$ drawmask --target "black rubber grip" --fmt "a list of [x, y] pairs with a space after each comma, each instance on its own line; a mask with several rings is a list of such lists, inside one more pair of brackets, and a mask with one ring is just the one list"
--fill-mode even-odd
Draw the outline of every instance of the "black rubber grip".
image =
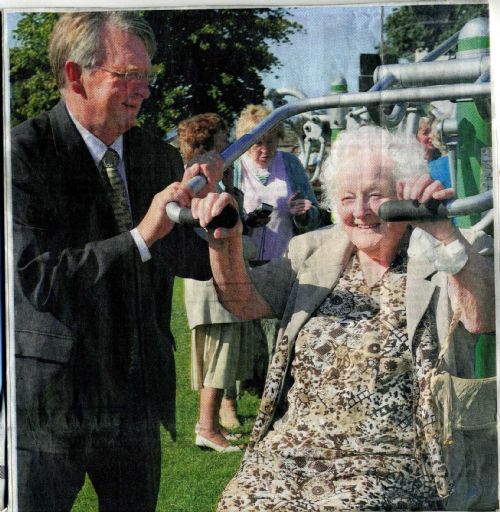
[[[226, 228], [231, 228], [235, 226], [239, 217], [238, 212], [232, 205], [226, 205], [220, 214], [212, 219], [212, 220], [206, 227], [207, 229]], [[191, 210], [187, 208], [181, 208], [179, 215], [179, 224], [186, 224], [195, 226], [199, 226], [199, 222], [198, 219], [194, 219], [191, 213]]]
[[423, 204], [416, 200], [396, 200], [384, 202], [380, 207], [378, 214], [381, 219], [388, 222], [420, 220], [431, 221], [437, 221], [445, 219], [449, 217], [449, 213], [443, 202], [433, 199]]

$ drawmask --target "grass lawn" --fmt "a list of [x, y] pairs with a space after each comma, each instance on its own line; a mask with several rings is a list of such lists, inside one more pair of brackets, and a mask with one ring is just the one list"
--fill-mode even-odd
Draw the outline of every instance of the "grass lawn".
[[[177, 344], [176, 360], [177, 372], [177, 442], [172, 442], [168, 434], [162, 430], [162, 472], [157, 512], [212, 512], [215, 508], [219, 496], [226, 484], [237, 470], [241, 457], [239, 453], [220, 454], [213, 451], [202, 451], [194, 445], [194, 426], [197, 420], [198, 408], [198, 394], [190, 389], [190, 336], [183, 304], [183, 280], [176, 280], [174, 293], [171, 325]], [[238, 405], [238, 414], [244, 422], [241, 432], [250, 433], [258, 403], [257, 397], [245, 393]], [[88, 478], [75, 503], [72, 512], [84, 512], [97, 511], [97, 499], [91, 483]]]

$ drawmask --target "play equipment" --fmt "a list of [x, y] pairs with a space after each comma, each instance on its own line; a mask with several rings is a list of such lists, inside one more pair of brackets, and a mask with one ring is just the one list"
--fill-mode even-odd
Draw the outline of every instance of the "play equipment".
[[[491, 121], [488, 20], [484, 18], [476, 18], [466, 24], [463, 28], [415, 63], [382, 65], [374, 70], [374, 85], [366, 92], [348, 93], [345, 79], [339, 77], [333, 81], [330, 96], [310, 98], [296, 88], [267, 89], [264, 96], [272, 102], [275, 110], [249, 133], [239, 139], [222, 152], [226, 168], [279, 123], [287, 121], [296, 133], [303, 163], [307, 170], [310, 163], [313, 145], [319, 148], [310, 180], [315, 183], [319, 178], [328, 138], [334, 139], [342, 129], [355, 129], [364, 124], [375, 122], [393, 130], [402, 130], [416, 137], [421, 107], [444, 99], [456, 103], [456, 117], [439, 120], [437, 128], [448, 151], [451, 182], [457, 192], [457, 199], [446, 204], [432, 203], [423, 205], [410, 201], [391, 201], [384, 204], [379, 214], [386, 220], [435, 219], [445, 217], [456, 217], [458, 226], [484, 230], [491, 229], [494, 217], [493, 206], [491, 162]], [[476, 372], [478, 377], [495, 374], [494, 337], [481, 337], [477, 345], [476, 358]], [[167, 205], [167, 215], [175, 221], [196, 223], [188, 210], [184, 210], [174, 203]], [[228, 210], [211, 225], [231, 226], [237, 219], [237, 212]], [[456, 59], [436, 60], [457, 45]], [[191, 184], [194, 190], [200, 190], [205, 184], [203, 177], [195, 177]], [[295, 99], [290, 103], [284, 99], [288, 95]]]

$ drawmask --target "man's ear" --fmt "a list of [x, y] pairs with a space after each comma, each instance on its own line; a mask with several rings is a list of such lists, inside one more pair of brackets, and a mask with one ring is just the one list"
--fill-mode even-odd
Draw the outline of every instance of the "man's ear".
[[82, 72], [81, 66], [73, 61], [69, 60], [65, 64], [65, 71], [67, 88], [77, 94], [84, 96], [86, 95], [84, 86], [81, 80]]

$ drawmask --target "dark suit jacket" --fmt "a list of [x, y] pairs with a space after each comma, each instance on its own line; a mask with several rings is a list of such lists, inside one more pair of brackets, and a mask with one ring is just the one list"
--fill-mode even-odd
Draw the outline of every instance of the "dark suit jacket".
[[[95, 164], [82, 139], [68, 115], [64, 103], [60, 102], [55, 108], [14, 128], [12, 135], [12, 192], [15, 298], [16, 382], [19, 446], [54, 451], [64, 450], [80, 436], [104, 429], [114, 429], [123, 421], [162, 421], [169, 430], [174, 430], [175, 378], [172, 337], [169, 326], [174, 275], [206, 279], [210, 277], [206, 245], [191, 229], [178, 226], [166, 237], [151, 248], [152, 259], [144, 264], [129, 232], [118, 233], [112, 210]], [[124, 134], [124, 155], [134, 226], [144, 217], [154, 195], [173, 181], [179, 181], [183, 170], [181, 158], [174, 148], [147, 135], [138, 127]]]

